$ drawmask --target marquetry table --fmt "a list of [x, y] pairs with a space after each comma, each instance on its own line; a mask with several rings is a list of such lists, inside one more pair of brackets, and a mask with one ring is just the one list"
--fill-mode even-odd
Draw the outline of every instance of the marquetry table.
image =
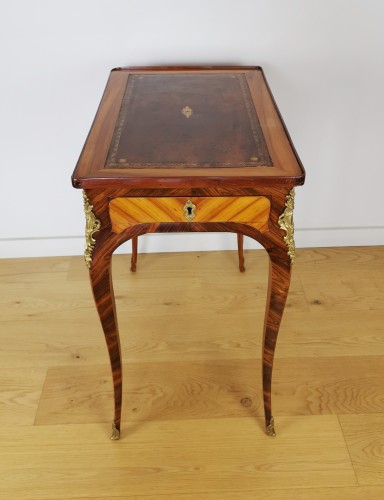
[[269, 253], [270, 272], [263, 341], [262, 363], [263, 397], [267, 435], [275, 436], [271, 406], [271, 385], [273, 360], [278, 332], [288, 292], [294, 255], [293, 223], [294, 187], [304, 183], [305, 174], [260, 67], [131, 67], [112, 70], [98, 110], [72, 178], [73, 186], [83, 189], [86, 224], [86, 242], [85, 257], [95, 301], [108, 347], [114, 386], [114, 416], [111, 439], [118, 439], [120, 435], [122, 392], [122, 364], [111, 271], [111, 255], [122, 243], [147, 233], [192, 232], [229, 232], [256, 239]]

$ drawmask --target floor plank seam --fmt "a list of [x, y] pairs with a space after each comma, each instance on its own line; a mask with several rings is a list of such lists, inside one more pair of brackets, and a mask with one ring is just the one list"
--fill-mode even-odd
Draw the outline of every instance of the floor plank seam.
[[355, 467], [350, 450], [345, 436], [342, 424], [340, 420], [340, 416], [338, 413], [337, 417], [340, 428], [346, 448], [347, 451], [350, 459], [351, 466], [353, 470], [355, 476], [356, 482], [356, 486], [360, 487], [361, 486], [359, 482], [357, 473]]

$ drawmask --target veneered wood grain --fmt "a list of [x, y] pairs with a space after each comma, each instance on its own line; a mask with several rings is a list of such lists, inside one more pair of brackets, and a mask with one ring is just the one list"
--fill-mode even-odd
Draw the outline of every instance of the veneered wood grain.
[[[86, 141], [77, 164], [75, 177], [84, 178], [91, 172], [101, 170], [106, 160], [107, 154], [112, 137], [118, 115], [128, 76], [127, 74], [120, 72], [114, 72], [112, 71], [110, 75], [101, 101]], [[74, 178], [73, 183], [77, 186], [77, 182]]]
[[[291, 143], [260, 68], [240, 67], [202, 67], [198, 68], [179, 67], [168, 70], [164, 68], [136, 68], [113, 71], [107, 85], [104, 98], [101, 104], [90, 134], [72, 178], [74, 187], [90, 188], [114, 186], [139, 186], [148, 188], [161, 187], [165, 188], [194, 186], [199, 187], [231, 186], [236, 187], [278, 185], [298, 186], [304, 182], [305, 173]], [[157, 168], [123, 169], [105, 168], [105, 163], [121, 103], [126, 82], [130, 74], [168, 74], [169, 70], [173, 74], [220, 74], [224, 73], [245, 74], [254, 100], [257, 85], [257, 95], [262, 96], [264, 107], [256, 105], [261, 111], [266, 108], [271, 114], [271, 120], [263, 118], [261, 124], [264, 136], [269, 136], [269, 147], [274, 150], [274, 167], [241, 167], [237, 166], [226, 168], [218, 167], [163, 169], [159, 172]], [[110, 95], [115, 97], [113, 104], [106, 98]], [[259, 74], [258, 80], [252, 79], [254, 74]], [[160, 163], [163, 159], [157, 158]]]
[[189, 223], [204, 222], [237, 222], [249, 225], [262, 232], [268, 229], [268, 221], [270, 213], [270, 200], [266, 197], [255, 197], [243, 196], [241, 197], [192, 197], [188, 198], [172, 197], [155, 198], [151, 197], [139, 198], [114, 198], [109, 205], [109, 212], [112, 224], [112, 231], [118, 233], [138, 223], [171, 222], [185, 222], [184, 206], [190, 201], [195, 206], [193, 218]]
[[260, 71], [247, 72], [247, 77], [250, 90], [254, 104], [272, 160], [272, 162], [276, 169], [274, 175], [285, 175], [289, 176], [296, 172], [297, 182], [300, 176], [300, 171], [304, 172], [302, 165], [293, 145], [287, 130], [277, 107], [266, 80], [264, 73], [261, 69]]
[[[246, 235], [255, 239], [265, 247], [270, 257], [270, 271], [263, 341], [263, 364], [262, 368], [265, 417], [267, 429], [272, 420], [271, 399], [271, 384], [274, 353], [281, 320], [288, 294], [291, 272], [291, 262], [279, 223], [279, 218], [285, 209], [288, 192], [286, 189], [272, 188], [266, 190], [271, 199], [271, 209], [269, 215], [269, 231], [264, 233], [248, 225], [238, 222], [198, 222], [194, 223], [168, 222], [137, 223], [119, 233], [112, 231], [109, 210], [111, 199], [117, 198], [122, 190], [114, 191], [91, 190], [86, 193], [96, 217], [101, 222], [101, 229], [97, 232], [90, 275], [95, 301], [106, 338], [111, 363], [115, 394], [115, 423], [120, 430], [122, 381], [121, 359], [117, 321], [112, 282], [111, 260], [114, 250], [125, 241], [146, 233], [189, 232], [231, 232]], [[246, 189], [241, 195], [247, 196]], [[211, 193], [207, 188], [206, 195]]]

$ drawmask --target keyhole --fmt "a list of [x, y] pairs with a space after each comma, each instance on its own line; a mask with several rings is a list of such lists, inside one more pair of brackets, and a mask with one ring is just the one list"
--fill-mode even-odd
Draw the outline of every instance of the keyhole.
[[194, 220], [196, 207], [191, 200], [188, 200], [184, 206], [183, 209], [185, 218], [190, 221]]

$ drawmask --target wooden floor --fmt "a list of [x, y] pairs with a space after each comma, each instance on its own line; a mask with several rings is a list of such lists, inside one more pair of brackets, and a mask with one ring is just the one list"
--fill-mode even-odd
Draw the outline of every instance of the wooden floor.
[[218, 252], [139, 255], [137, 274], [129, 272], [129, 256], [114, 256], [114, 274], [125, 374], [122, 435], [120, 442], [109, 441], [112, 412], [112, 385], [104, 340], [94, 307], [84, 262], [81, 257], [0, 260], [0, 307], [1, 329], [0, 372], [0, 499], [32, 499], [225, 500], [229, 499], [288, 500], [344, 499], [361, 500], [384, 498], [384, 247], [298, 250], [289, 298], [280, 332], [274, 370], [273, 401], [277, 438], [265, 436], [262, 415], [260, 361], [262, 327], [267, 281], [267, 257], [263, 251], [246, 251], [246, 273], [238, 273], [236, 252]]

